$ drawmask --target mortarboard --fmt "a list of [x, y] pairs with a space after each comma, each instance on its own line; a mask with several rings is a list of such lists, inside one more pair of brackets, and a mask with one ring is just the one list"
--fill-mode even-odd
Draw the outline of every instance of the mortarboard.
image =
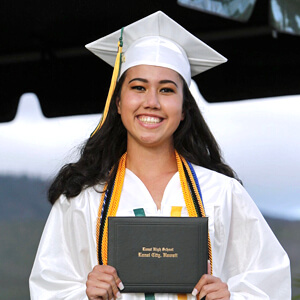
[[227, 61], [227, 59], [193, 35], [172, 19], [162, 12], [159, 11], [95, 41], [86, 45], [85, 47], [110, 65], [115, 67], [112, 80], [111, 86], [102, 119], [95, 131], [102, 125], [107, 115], [111, 97], [113, 93], [117, 79], [129, 68], [138, 65], [149, 65], [165, 67], [169, 68], [179, 73], [184, 79], [189, 86], [191, 82], [191, 77], [201, 73], [209, 69]]

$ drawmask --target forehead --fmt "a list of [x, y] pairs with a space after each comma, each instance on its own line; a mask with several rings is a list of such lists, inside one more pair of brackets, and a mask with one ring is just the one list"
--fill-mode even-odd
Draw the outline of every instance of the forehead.
[[135, 78], [141, 78], [146, 80], [150, 82], [151, 81], [156, 82], [154, 81], [171, 80], [178, 84], [183, 81], [182, 80], [181, 76], [175, 71], [171, 69], [164, 67], [157, 66], [143, 65], [140, 65], [129, 68], [126, 72], [126, 78], [127, 80], [131, 80]]

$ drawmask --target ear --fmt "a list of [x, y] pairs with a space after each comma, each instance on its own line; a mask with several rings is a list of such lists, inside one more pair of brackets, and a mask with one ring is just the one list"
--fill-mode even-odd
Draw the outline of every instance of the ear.
[[117, 97], [116, 100], [116, 104], [118, 113], [121, 114], [121, 103], [120, 105], [121, 100], [120, 97]]

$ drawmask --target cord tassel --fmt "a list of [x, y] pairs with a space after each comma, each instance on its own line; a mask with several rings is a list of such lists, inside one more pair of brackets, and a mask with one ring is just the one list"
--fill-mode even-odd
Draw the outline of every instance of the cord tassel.
[[101, 128], [106, 119], [109, 109], [111, 101], [111, 99], [115, 90], [115, 89], [119, 74], [122, 61], [122, 57], [123, 37], [123, 27], [121, 30], [121, 35], [118, 42], [118, 50], [116, 58], [113, 72], [110, 86], [105, 106], [103, 114], [101, 119], [95, 130], [92, 132], [91, 137]]

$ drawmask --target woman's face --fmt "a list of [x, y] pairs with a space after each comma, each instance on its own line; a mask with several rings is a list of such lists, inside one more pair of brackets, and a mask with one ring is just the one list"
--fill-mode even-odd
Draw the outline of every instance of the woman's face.
[[183, 105], [183, 81], [178, 73], [168, 68], [144, 65], [138, 65], [127, 70], [125, 79], [122, 88], [120, 97], [117, 101], [118, 112], [121, 116], [122, 121], [128, 133], [128, 147], [133, 143], [137, 143], [151, 147], [164, 145], [168, 146], [173, 145], [173, 134], [179, 125], [184, 116], [182, 109]]

